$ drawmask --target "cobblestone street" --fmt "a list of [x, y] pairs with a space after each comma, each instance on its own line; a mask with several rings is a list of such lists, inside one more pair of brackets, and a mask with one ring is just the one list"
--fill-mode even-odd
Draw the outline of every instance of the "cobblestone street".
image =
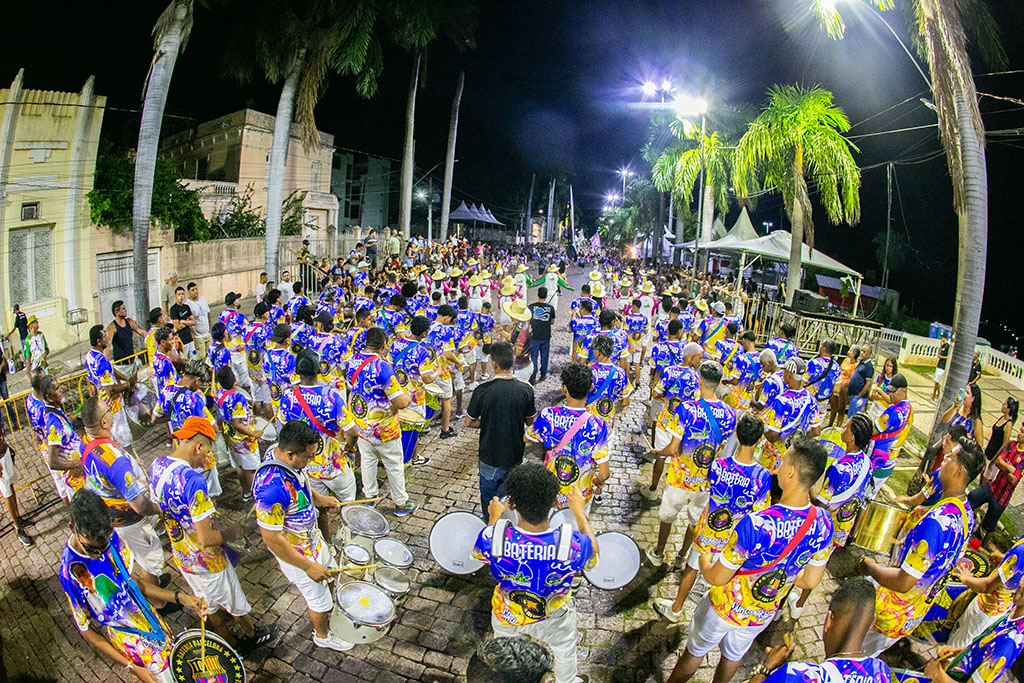
[[[441, 441], [436, 429], [425, 435], [419, 452], [431, 458], [428, 466], [407, 470], [409, 493], [422, 505], [415, 514], [401, 519], [390, 515], [390, 500], [381, 502], [395, 537], [409, 545], [417, 558], [410, 574], [414, 587], [387, 636], [372, 644], [341, 653], [314, 647], [304, 601], [284, 577], [269, 552], [262, 546], [253, 516], [245, 520], [253, 550], [243, 558], [238, 570], [258, 623], [278, 623], [279, 635], [273, 643], [245, 659], [251, 682], [452, 681], [462, 680], [470, 653], [489, 632], [490, 598], [494, 583], [486, 568], [468, 576], [451, 576], [439, 570], [428, 553], [428, 534], [434, 521], [449, 510], [479, 511], [477, 480], [477, 431], [458, 425], [458, 438]], [[35, 524], [28, 529], [37, 541], [34, 548], [23, 549], [6, 518], [0, 533], [0, 629], [7, 673], [54, 677], [62, 681], [120, 681], [125, 674], [97, 656], [78, 633], [55, 572], [67, 534], [68, 515], [46, 479], [35, 486], [39, 504], [34, 510], [30, 495], [21, 495], [22, 508]], [[697, 590], [687, 604], [687, 619], [677, 626], [658, 618], [650, 605], [653, 598], [674, 596], [680, 574], [670, 563], [682, 539], [682, 525], [676, 525], [661, 569], [644, 564], [637, 578], [624, 589], [608, 592], [595, 589], [585, 582], [576, 595], [581, 635], [579, 647], [580, 670], [596, 682], [664, 680], [688, 634], [687, 624]], [[654, 545], [657, 533], [657, 505], [640, 495], [638, 482], [650, 478], [650, 466], [641, 459], [647, 382], [645, 370], [643, 383], [616, 425], [610, 477], [603, 501], [591, 514], [596, 531], [621, 530], [632, 536], [641, 549]], [[825, 580], [814, 594], [794, 631], [795, 659], [822, 659], [821, 625], [837, 578], [848, 575], [857, 555], [846, 550], [833, 557]], [[558, 371], [568, 361], [569, 335], [565, 330], [571, 292], [561, 298], [547, 381], [536, 387], [538, 409], [551, 405], [559, 393]], [[746, 680], [750, 668], [761, 660], [764, 647], [778, 643], [794, 625], [788, 615], [766, 631], [751, 650], [736, 680]], [[224, 494], [217, 503], [224, 514], [240, 521], [247, 513], [235, 474], [222, 467]], [[162, 427], [149, 430], [135, 445], [146, 466], [170, 447]], [[179, 612], [167, 621], [176, 632], [199, 626], [191, 616]], [[921, 670], [914, 653], [905, 652], [891, 663]], [[710, 681], [717, 650], [696, 675], [699, 680]], [[173, 588], [186, 589], [167, 552], [167, 567], [174, 577]], [[575, 268], [568, 279], [575, 287], [583, 278]], [[38, 459], [35, 453], [19, 452], [18, 459]], [[341, 523], [339, 514], [331, 517], [332, 532]]]

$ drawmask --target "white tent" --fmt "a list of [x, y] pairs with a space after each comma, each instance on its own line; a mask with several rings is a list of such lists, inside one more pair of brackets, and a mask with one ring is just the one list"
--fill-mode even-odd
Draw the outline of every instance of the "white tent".
[[728, 232], [726, 235], [711, 242], [700, 245], [700, 249], [707, 249], [713, 251], [720, 248], [734, 246], [738, 243], [759, 238], [751, 223], [746, 208], [743, 208], [733, 227]]

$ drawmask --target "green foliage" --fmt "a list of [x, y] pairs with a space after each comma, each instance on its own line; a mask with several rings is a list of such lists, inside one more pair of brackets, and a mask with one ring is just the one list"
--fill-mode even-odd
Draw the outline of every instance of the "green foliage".
[[254, 188], [250, 182], [241, 195], [236, 195], [232, 200], [230, 210], [221, 217], [211, 220], [211, 233], [213, 239], [261, 237], [265, 234], [265, 221], [261, 214], [261, 207], [252, 208], [252, 197], [254, 193]]
[[282, 202], [281, 235], [300, 235], [303, 227], [309, 227], [314, 229], [317, 227], [315, 222], [304, 222], [305, 212], [303, 204], [307, 193], [304, 191], [295, 190]]
[[644, 238], [649, 236], [654, 224], [658, 209], [659, 195], [652, 182], [642, 176], [636, 178], [627, 184], [625, 197], [621, 206], [617, 206], [606, 212], [599, 218], [598, 229], [604, 242], [611, 243], [632, 240], [639, 235]]
[[930, 322], [911, 316], [905, 306], [896, 311], [886, 300], [879, 303], [874, 318], [884, 326], [892, 329], [901, 330], [915, 335], [928, 336]]
[[[90, 207], [90, 218], [94, 224], [109, 226], [117, 235], [131, 227], [132, 221], [135, 170], [134, 151], [117, 152], [108, 144], [102, 144], [99, 152], [94, 173], [94, 187], [87, 195]], [[204, 241], [210, 238], [209, 226], [200, 209], [198, 192], [187, 188], [180, 183], [181, 177], [176, 168], [164, 157], [158, 157], [154, 176], [151, 224], [174, 228], [176, 239], [180, 241]]]

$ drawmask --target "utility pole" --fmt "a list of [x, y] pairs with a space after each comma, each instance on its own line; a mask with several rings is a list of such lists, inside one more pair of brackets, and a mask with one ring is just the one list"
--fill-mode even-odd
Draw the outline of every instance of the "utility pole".
[[524, 231], [524, 243], [529, 242], [532, 238], [532, 203], [536, 177], [536, 173], [532, 174], [530, 189], [526, 211], [526, 223]]
[[433, 201], [432, 184], [432, 175], [428, 180], [428, 193], [427, 197], [428, 219], [427, 223], [428, 225], [428, 242], [433, 242], [432, 223], [432, 205]]

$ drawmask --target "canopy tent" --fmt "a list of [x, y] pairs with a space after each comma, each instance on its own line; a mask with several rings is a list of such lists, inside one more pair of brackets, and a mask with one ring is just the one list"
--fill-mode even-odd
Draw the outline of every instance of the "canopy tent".
[[711, 232], [712, 240], [716, 240], [726, 236], [727, 232], [722, 215], [719, 213], [715, 218], [713, 222]]
[[489, 209], [484, 209], [486, 215], [489, 222], [498, 225], [506, 225], [499, 221], [493, 214]]
[[450, 221], [477, 221], [499, 225], [504, 225], [488, 210], [481, 204], [479, 207], [475, 204], [468, 206], [463, 200], [456, 209], [449, 214]]
[[464, 201], [462, 201], [456, 209], [449, 214], [450, 220], [477, 220], [477, 218], [472, 214]]

